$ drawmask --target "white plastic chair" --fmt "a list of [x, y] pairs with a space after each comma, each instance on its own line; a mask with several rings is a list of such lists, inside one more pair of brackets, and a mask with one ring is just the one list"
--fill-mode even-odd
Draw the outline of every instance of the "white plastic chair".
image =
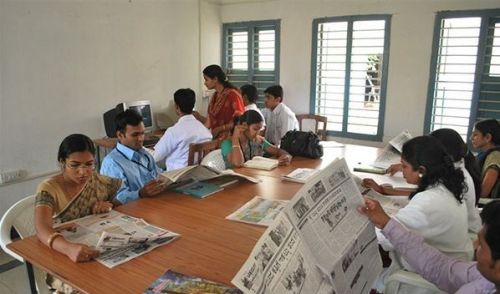
[[210, 152], [204, 157], [203, 158], [200, 165], [204, 165], [222, 171], [226, 169], [226, 165], [223, 158], [221, 151], [221, 149], [217, 149]]
[[[0, 221], [0, 245], [2, 250], [14, 258], [24, 263], [25, 262], [23, 258], [6, 247], [8, 244], [12, 243], [11, 234], [11, 228], [13, 227], [17, 231], [21, 238], [25, 238], [36, 233], [34, 225], [34, 210], [35, 196], [31, 195], [19, 201], [9, 208]], [[35, 282], [37, 287], [38, 293], [50, 293], [45, 281], [45, 273], [37, 268], [33, 267]], [[28, 276], [30, 273], [30, 267], [27, 263], [28, 271]]]
[[[425, 279], [417, 273], [408, 271], [403, 268], [401, 259], [392, 251], [389, 253], [392, 262], [388, 270], [388, 274], [384, 281], [384, 294], [402, 294], [406, 293], [417, 294], [442, 294], [446, 293], [438, 288], [433, 284]], [[471, 261], [474, 253], [472, 246], [470, 250], [461, 252], [449, 253], [451, 252], [445, 253], [449, 256], [454, 258]]]

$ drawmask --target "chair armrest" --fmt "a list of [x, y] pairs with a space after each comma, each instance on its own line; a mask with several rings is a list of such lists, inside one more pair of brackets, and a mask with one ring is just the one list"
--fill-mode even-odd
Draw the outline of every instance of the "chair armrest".
[[401, 284], [405, 284], [413, 287], [427, 290], [426, 293], [446, 293], [437, 288], [435, 285], [429, 282], [416, 273], [410, 272], [403, 270], [398, 270], [385, 279], [385, 289], [384, 293], [389, 294], [394, 293], [398, 293]]

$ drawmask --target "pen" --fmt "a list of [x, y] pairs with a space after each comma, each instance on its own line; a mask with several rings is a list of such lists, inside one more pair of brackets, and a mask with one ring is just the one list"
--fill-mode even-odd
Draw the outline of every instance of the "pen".
[[366, 195], [371, 189], [372, 188], [368, 188], [366, 189], [360, 193], [363, 195]]

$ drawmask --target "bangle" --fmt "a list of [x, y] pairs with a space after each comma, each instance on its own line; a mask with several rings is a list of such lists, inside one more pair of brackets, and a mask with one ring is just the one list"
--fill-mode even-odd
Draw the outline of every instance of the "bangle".
[[237, 145], [235, 144], [231, 146], [234, 148], [241, 148], [240, 145]]
[[62, 238], [62, 234], [58, 232], [53, 232], [55, 233], [52, 233], [49, 237], [47, 241], [48, 247], [52, 249], [53, 243], [57, 237], [61, 236]]

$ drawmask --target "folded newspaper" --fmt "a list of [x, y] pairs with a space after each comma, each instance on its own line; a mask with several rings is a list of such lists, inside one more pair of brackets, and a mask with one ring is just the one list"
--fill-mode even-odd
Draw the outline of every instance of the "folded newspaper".
[[202, 181], [209, 180], [221, 177], [231, 177], [244, 179], [253, 183], [258, 183], [262, 180], [256, 178], [237, 173], [230, 169], [225, 170], [221, 171], [208, 166], [200, 165], [194, 165], [174, 170], [161, 173], [161, 179], [164, 183], [165, 186], [171, 188], [186, 184], [190, 182]]
[[363, 204], [363, 198], [351, 175], [344, 159], [336, 160], [305, 183], [259, 240], [245, 263], [231, 282], [245, 293], [343, 293], [369, 293], [376, 278], [382, 269], [374, 227], [365, 216], [358, 213], [357, 208]]
[[277, 200], [267, 199], [260, 196], [256, 196], [250, 200], [236, 211], [226, 217], [226, 219], [252, 224], [258, 225], [267, 226], [271, 225], [274, 220], [277, 216], [284, 208], [288, 200]]
[[134, 258], [152, 250], [159, 246], [167, 244], [181, 236], [178, 234], [149, 224], [142, 219], [132, 217], [113, 210], [108, 213], [88, 216], [58, 225], [55, 228], [72, 223], [76, 226], [70, 230], [65, 230], [61, 231], [65, 239], [72, 242], [85, 244], [94, 247], [102, 253], [96, 260], [109, 268], [112, 268]]
[[399, 163], [403, 146], [405, 142], [406, 142], [412, 138], [411, 134], [406, 130], [401, 133], [389, 141], [389, 143], [383, 150], [372, 165], [376, 167], [383, 168], [388, 168], [392, 164]]

